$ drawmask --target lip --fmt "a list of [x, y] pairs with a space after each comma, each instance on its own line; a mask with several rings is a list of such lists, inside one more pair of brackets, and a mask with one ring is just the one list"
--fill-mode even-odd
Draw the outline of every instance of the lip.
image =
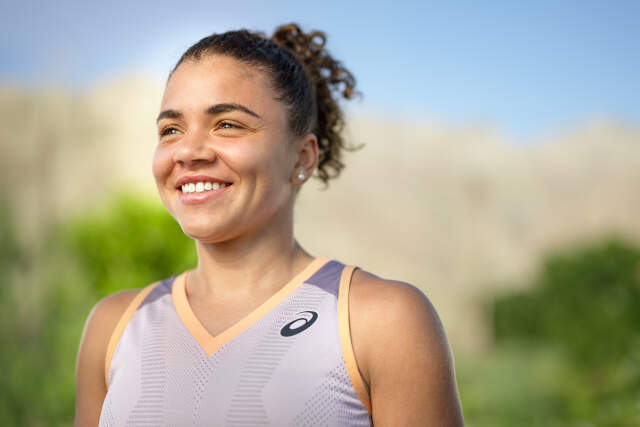
[[181, 177], [176, 181], [175, 186], [176, 189], [181, 189], [182, 185], [195, 182], [216, 182], [221, 184], [225, 183], [226, 184], [232, 184], [232, 182], [217, 178], [205, 175], [186, 175]]

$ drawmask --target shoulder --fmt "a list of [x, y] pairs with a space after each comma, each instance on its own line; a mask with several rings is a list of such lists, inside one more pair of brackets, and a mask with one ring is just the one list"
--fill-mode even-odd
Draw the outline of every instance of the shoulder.
[[85, 326], [86, 332], [93, 331], [97, 332], [102, 337], [108, 339], [120, 320], [127, 310], [136, 299], [138, 304], [161, 282], [157, 281], [139, 289], [132, 289], [116, 292], [105, 297], [96, 303], [89, 315]]
[[[112, 335], [121, 318], [134, 299], [145, 289], [145, 288], [120, 291], [107, 296], [96, 303], [90, 312], [86, 321], [79, 346], [76, 365], [76, 425], [96, 425], [107, 389], [105, 378], [105, 364], [107, 349]], [[157, 282], [150, 285], [154, 286]]]
[[[350, 288], [349, 307], [352, 332], [363, 350], [363, 361], [369, 365], [375, 363], [375, 359], [384, 359], [384, 353], [390, 350], [381, 342], [390, 340], [402, 342], [413, 341], [417, 344], [422, 343], [423, 350], [429, 352], [441, 351], [448, 345], [443, 327], [436, 309], [424, 293], [414, 285], [400, 281], [383, 279], [371, 273], [358, 269], [354, 273]], [[365, 370], [371, 366], [365, 366]]]
[[371, 374], [378, 360], [382, 361], [386, 358], [385, 352], [390, 351], [387, 345], [391, 340], [403, 343], [427, 340], [430, 346], [424, 351], [438, 351], [446, 341], [446, 336], [435, 308], [423, 292], [414, 285], [400, 281], [384, 279], [358, 268], [353, 275], [350, 288], [349, 305], [352, 338], [362, 361], [359, 365], [367, 383], [371, 384]]
[[[363, 378], [369, 387], [373, 410], [374, 424], [384, 424], [393, 420], [400, 425], [429, 420], [440, 425], [460, 425], [462, 417], [453, 364], [453, 360], [448, 341], [438, 313], [426, 295], [414, 285], [399, 281], [383, 279], [365, 271], [356, 270], [351, 281], [349, 303], [352, 340], [357, 361]], [[407, 418], [399, 419], [400, 414]]]
[[101, 373], [104, 373], [104, 360], [109, 340], [119, 321], [129, 305], [141, 291], [141, 289], [123, 290], [107, 296], [94, 305], [89, 314], [85, 324], [79, 348], [77, 369], [80, 371], [90, 363], [95, 370], [97, 365], [101, 364]]
[[91, 353], [104, 359], [109, 341], [113, 333], [121, 319], [135, 300], [139, 300], [148, 294], [159, 282], [155, 282], [141, 289], [133, 289], [116, 292], [105, 297], [96, 303], [89, 314], [86, 322], [81, 341], [81, 352], [85, 346]]
[[363, 314], [369, 314], [382, 312], [396, 316], [413, 317], [417, 316], [426, 321], [433, 322], [437, 321], [438, 317], [435, 309], [424, 293], [414, 285], [400, 281], [384, 279], [360, 269], [356, 269], [353, 275], [350, 288], [351, 302], [352, 306]]
[[96, 303], [89, 314], [88, 323], [95, 323], [97, 327], [107, 327], [111, 325], [115, 326], [121, 316], [129, 305], [142, 290], [143, 289], [132, 289], [121, 291], [108, 295]]
[[141, 293], [143, 289], [132, 289], [121, 291], [108, 295], [96, 303], [90, 312], [88, 316], [83, 334], [82, 341], [94, 344], [103, 344], [105, 352], [109, 338], [116, 327], [120, 319], [134, 299]]

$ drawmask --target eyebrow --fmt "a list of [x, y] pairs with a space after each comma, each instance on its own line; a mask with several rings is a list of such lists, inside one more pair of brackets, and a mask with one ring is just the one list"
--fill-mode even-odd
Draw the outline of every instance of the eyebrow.
[[237, 111], [241, 111], [257, 118], [262, 118], [258, 114], [246, 107], [240, 104], [230, 103], [224, 103], [220, 104], [213, 105], [206, 110], [206, 114], [210, 114], [213, 115], [222, 113], [236, 110]]
[[183, 114], [178, 111], [169, 109], [170, 110], [165, 110], [161, 111], [156, 120], [157, 124], [161, 119], [166, 118], [179, 119], [183, 117]]
[[[246, 107], [240, 104], [230, 103], [222, 103], [220, 104], [216, 104], [209, 107], [205, 110], [205, 114], [210, 115], [215, 115], [231, 111], [241, 111], [257, 118], [261, 118], [258, 114]], [[181, 112], [176, 110], [168, 109], [169, 110], [164, 110], [157, 116], [156, 123], [164, 118], [179, 119], [183, 118], [184, 116]]]

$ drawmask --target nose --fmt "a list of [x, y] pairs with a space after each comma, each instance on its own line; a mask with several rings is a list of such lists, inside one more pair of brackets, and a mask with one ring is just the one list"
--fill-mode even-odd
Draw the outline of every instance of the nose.
[[179, 164], [186, 167], [201, 163], [212, 163], [217, 157], [214, 145], [206, 131], [193, 130], [187, 132], [181, 139], [174, 153], [174, 161]]

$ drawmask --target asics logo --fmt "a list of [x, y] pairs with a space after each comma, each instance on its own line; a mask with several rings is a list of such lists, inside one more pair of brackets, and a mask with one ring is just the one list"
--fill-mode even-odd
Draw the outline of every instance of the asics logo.
[[306, 314], [308, 315], [296, 319], [286, 324], [280, 331], [281, 335], [286, 337], [295, 335], [302, 332], [308, 328], [317, 320], [318, 316], [317, 312], [311, 311], [303, 311], [296, 314], [297, 315]]

